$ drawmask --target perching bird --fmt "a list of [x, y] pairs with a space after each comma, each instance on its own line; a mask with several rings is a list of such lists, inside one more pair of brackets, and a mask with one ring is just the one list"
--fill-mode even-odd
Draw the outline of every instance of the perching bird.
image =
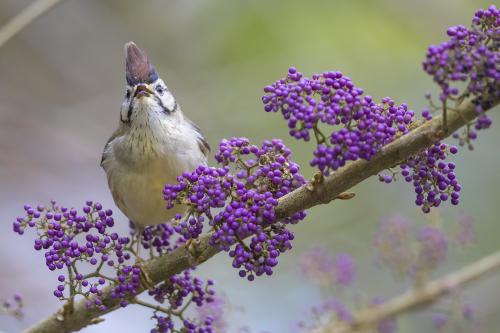
[[135, 43], [130, 42], [125, 45], [126, 59], [126, 90], [120, 113], [119, 126], [106, 143], [102, 157], [101, 164], [107, 174], [108, 184], [115, 202], [119, 209], [134, 223], [139, 235], [145, 226], [169, 222], [176, 214], [185, 212], [185, 207], [177, 206], [167, 211], [162, 192], [165, 184], [176, 183], [176, 178], [185, 171], [191, 171], [200, 165], [206, 165], [208, 152], [210, 148], [199, 128], [183, 114], [179, 105], [149, 60], [145, 52], [138, 48]]

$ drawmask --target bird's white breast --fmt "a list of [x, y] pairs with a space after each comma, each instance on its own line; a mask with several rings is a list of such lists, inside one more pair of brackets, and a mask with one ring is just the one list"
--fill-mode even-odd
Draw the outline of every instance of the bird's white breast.
[[193, 171], [197, 166], [206, 164], [206, 157], [200, 149], [196, 132], [188, 126], [180, 125], [175, 126], [158, 118], [148, 119], [148, 125], [137, 126], [110, 141], [104, 153], [103, 166], [107, 174], [109, 186], [115, 201], [124, 214], [136, 224], [142, 226], [157, 224], [167, 222], [178, 213], [184, 213], [185, 207], [177, 206], [167, 211], [162, 192], [165, 184], [177, 183], [177, 177], [185, 171]]

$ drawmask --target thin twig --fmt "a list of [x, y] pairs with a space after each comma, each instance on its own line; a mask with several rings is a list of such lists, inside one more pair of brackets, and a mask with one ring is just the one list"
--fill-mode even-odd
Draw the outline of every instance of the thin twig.
[[438, 300], [440, 297], [453, 292], [467, 284], [496, 270], [500, 269], [500, 251], [499, 251], [445, 276], [428, 282], [417, 288], [408, 291], [378, 306], [363, 310], [358, 313], [350, 323], [343, 322], [339, 322], [333, 319], [323, 327], [315, 329], [310, 333], [349, 333], [358, 332], [368, 329], [382, 320], [408, 311], [423, 305], [432, 303]]
[[193, 296], [191, 295], [190, 299], [184, 305], [181, 309], [177, 310], [173, 310], [172, 313], [178, 316], [182, 317], [183, 314], [192, 302], [193, 300]]
[[27, 26], [36, 19], [58, 4], [62, 0], [36, 0], [29, 5], [23, 10], [3, 26], [0, 29], [0, 48], [6, 43], [13, 37]]
[[162, 307], [158, 305], [153, 304], [137, 299], [136, 299], [131, 302], [135, 304], [136, 304], [153, 309], [153, 310], [162, 312], [168, 314], [172, 313], [170, 312], [172, 311], [168, 308]]
[[442, 115], [443, 131], [447, 132], [447, 100], [444, 100], [443, 102], [442, 111], [443, 109]]
[[317, 142], [317, 144], [321, 144], [325, 142], [326, 142], [326, 137], [321, 131], [319, 128], [317, 122], [313, 127], [313, 132], [315, 136], [315, 138]]
[[[473, 103], [465, 100], [457, 109], [461, 112], [462, 117], [455, 113], [448, 114], [447, 131], [442, 130], [442, 117], [437, 117], [427, 122], [382, 148], [380, 152], [368, 161], [364, 160], [358, 160], [350, 163], [324, 179], [321, 183], [315, 186], [313, 191], [307, 189], [307, 184], [280, 198], [276, 211], [277, 222], [298, 212], [336, 199], [339, 195], [368, 178], [407, 159], [411, 156], [445, 138], [458, 129], [479, 116], [475, 109]], [[154, 284], [158, 283], [191, 267], [196, 266], [206, 261], [222, 250], [210, 244], [211, 233], [199, 238], [195, 252], [190, 251], [186, 246], [182, 246], [171, 252], [144, 263], [144, 268]], [[119, 308], [120, 300], [112, 297], [112, 287], [104, 288], [101, 299], [108, 310], [86, 309], [85, 300], [77, 302], [73, 313], [65, 317], [63, 321], [57, 319], [57, 314], [49, 316], [26, 331], [30, 333], [71, 332], [76, 331], [90, 324], [93, 319]], [[500, 101], [494, 101], [490, 109], [497, 105]], [[140, 288], [139, 293], [145, 290]]]

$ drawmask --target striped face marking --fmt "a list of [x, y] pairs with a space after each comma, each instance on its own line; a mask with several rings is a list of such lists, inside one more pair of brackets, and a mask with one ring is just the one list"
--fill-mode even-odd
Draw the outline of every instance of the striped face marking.
[[121, 122], [126, 123], [130, 123], [137, 115], [140, 109], [153, 112], [159, 109], [163, 113], [166, 115], [170, 115], [179, 109], [178, 103], [161, 79], [157, 79], [153, 84], [144, 84], [142, 83], [135, 86], [127, 86], [124, 100], [122, 104], [122, 109], [120, 115]]

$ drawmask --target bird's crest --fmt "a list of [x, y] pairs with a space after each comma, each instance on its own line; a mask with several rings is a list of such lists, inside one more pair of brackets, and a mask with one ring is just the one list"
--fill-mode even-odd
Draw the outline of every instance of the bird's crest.
[[157, 72], [155, 68], [151, 63], [146, 53], [142, 50], [133, 42], [129, 42], [125, 44], [126, 60], [126, 79], [128, 84], [132, 86], [136, 85], [140, 83], [151, 83], [157, 80], [158, 76]]

